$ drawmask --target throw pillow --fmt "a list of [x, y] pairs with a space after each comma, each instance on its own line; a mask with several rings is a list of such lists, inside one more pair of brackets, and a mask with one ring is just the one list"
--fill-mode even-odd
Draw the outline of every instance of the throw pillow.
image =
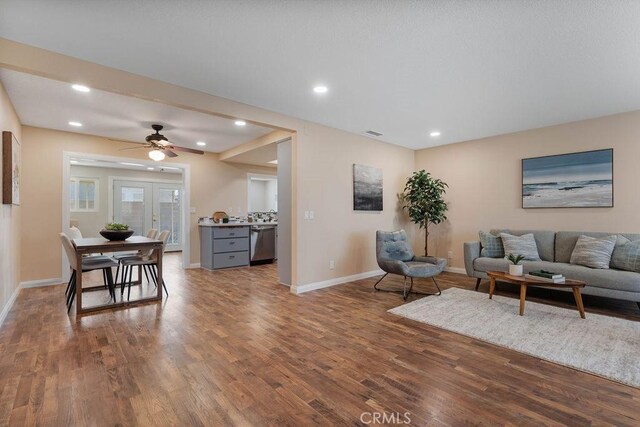
[[532, 233], [521, 235], [523, 236], [516, 236], [505, 233], [501, 233], [500, 235], [504, 248], [505, 257], [509, 255], [509, 254], [522, 255], [525, 260], [537, 261], [541, 261], [538, 251], [534, 236]]
[[611, 268], [629, 271], [640, 272], [640, 240], [632, 241], [623, 236], [618, 235], [618, 238], [614, 248], [610, 263]]
[[481, 250], [480, 257], [498, 258], [502, 258], [505, 256], [503, 244], [501, 238], [490, 233], [482, 231], [480, 230], [479, 235], [481, 246]]
[[581, 265], [593, 268], [604, 269], [608, 269], [617, 239], [616, 235], [607, 236], [602, 238], [597, 238], [581, 235], [578, 240], [570, 258], [570, 264], [574, 264]]

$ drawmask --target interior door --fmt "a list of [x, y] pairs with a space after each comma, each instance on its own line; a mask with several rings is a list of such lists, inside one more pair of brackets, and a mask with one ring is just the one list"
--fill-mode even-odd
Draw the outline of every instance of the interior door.
[[152, 203], [153, 193], [153, 187], [151, 183], [143, 182], [118, 180], [114, 181], [113, 204], [113, 222], [128, 224], [134, 231], [134, 235], [146, 235], [147, 231], [152, 228], [153, 220], [153, 207]]
[[154, 228], [161, 230], [169, 230], [170, 232], [166, 248], [167, 251], [175, 251], [182, 250], [183, 233], [182, 232], [182, 197], [183, 193], [181, 184], [159, 183], [153, 183], [153, 220]]

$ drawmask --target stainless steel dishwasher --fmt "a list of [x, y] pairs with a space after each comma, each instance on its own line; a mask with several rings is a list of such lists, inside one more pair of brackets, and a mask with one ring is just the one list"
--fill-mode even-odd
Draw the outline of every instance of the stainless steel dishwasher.
[[274, 260], [276, 257], [276, 225], [251, 225], [251, 237], [250, 241], [251, 247], [251, 252], [250, 257], [251, 262], [270, 260]]

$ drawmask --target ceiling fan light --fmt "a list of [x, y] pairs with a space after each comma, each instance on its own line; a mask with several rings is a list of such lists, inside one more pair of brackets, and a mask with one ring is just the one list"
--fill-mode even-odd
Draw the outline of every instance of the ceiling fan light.
[[155, 161], [161, 161], [165, 159], [165, 155], [161, 150], [153, 149], [155, 150], [151, 150], [148, 154], [149, 158]]

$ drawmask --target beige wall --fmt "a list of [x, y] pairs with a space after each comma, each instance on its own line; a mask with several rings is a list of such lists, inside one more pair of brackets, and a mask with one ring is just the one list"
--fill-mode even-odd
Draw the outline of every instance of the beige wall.
[[[62, 229], [62, 197], [63, 151], [114, 156], [122, 156], [121, 145], [105, 138], [24, 126], [23, 131], [23, 187], [21, 213], [23, 224], [30, 224], [22, 230], [22, 260], [28, 260], [37, 253], [40, 261], [36, 264], [24, 261], [21, 273], [21, 281], [60, 278], [61, 274], [62, 253], [57, 235]], [[232, 164], [219, 161], [217, 154], [208, 153], [203, 156], [182, 154], [173, 162], [189, 164], [191, 168], [191, 205], [197, 212], [191, 215], [190, 244], [192, 263], [199, 263], [199, 242], [197, 224], [197, 217], [209, 215], [217, 210], [240, 210], [246, 213], [247, 203], [247, 172], [266, 173], [273, 169]], [[147, 161], [146, 152], [127, 152], [127, 157]]]
[[[491, 228], [516, 228], [587, 231], [640, 232], [640, 200], [638, 189], [640, 174], [638, 163], [640, 156], [640, 111], [628, 113], [527, 131], [417, 151], [416, 156], [416, 170], [425, 169], [448, 183], [450, 187], [446, 196], [450, 209], [447, 223], [436, 227], [429, 245], [434, 245], [437, 256], [446, 257], [449, 250], [454, 252], [452, 266], [463, 268], [463, 241], [477, 240], [479, 230], [487, 230]], [[521, 209], [521, 158], [533, 157], [614, 147], [614, 208]], [[416, 250], [420, 249], [421, 243], [417, 238]]]
[[[20, 258], [20, 234], [21, 230], [20, 217], [21, 206], [2, 205], [0, 213], [0, 314], [19, 286]], [[0, 83], [0, 131], [8, 131], [13, 132], [19, 142], [22, 142], [21, 125], [19, 120], [8, 97], [4, 88]], [[2, 176], [2, 161], [0, 161], [0, 179]], [[0, 159], [1, 157], [1, 142], [0, 144]]]
[[[414, 169], [414, 151], [400, 147], [319, 125], [307, 124], [306, 129], [306, 139], [300, 141], [298, 162], [299, 208], [298, 250], [300, 254], [298, 262], [298, 283], [302, 285], [339, 277], [347, 276], [378, 269], [375, 256], [375, 230], [412, 229], [398, 202], [398, 194], [402, 192], [406, 179]], [[357, 212], [353, 210], [353, 191], [352, 180], [354, 163], [383, 168], [383, 186], [384, 210], [380, 212]], [[315, 220], [304, 220], [304, 211], [314, 211]], [[329, 270], [329, 260], [335, 260], [335, 270]]]
[[109, 177], [175, 181], [182, 183], [182, 174], [163, 172], [156, 172], [144, 170], [132, 170], [115, 168], [95, 167], [79, 165], [71, 165], [70, 172], [70, 177], [91, 178], [96, 178], [99, 180], [98, 187], [98, 210], [95, 212], [70, 212], [70, 218], [78, 221], [78, 227], [83, 234], [83, 237], [99, 237], [99, 232], [107, 222], [110, 222], [108, 214], [109, 210]]

